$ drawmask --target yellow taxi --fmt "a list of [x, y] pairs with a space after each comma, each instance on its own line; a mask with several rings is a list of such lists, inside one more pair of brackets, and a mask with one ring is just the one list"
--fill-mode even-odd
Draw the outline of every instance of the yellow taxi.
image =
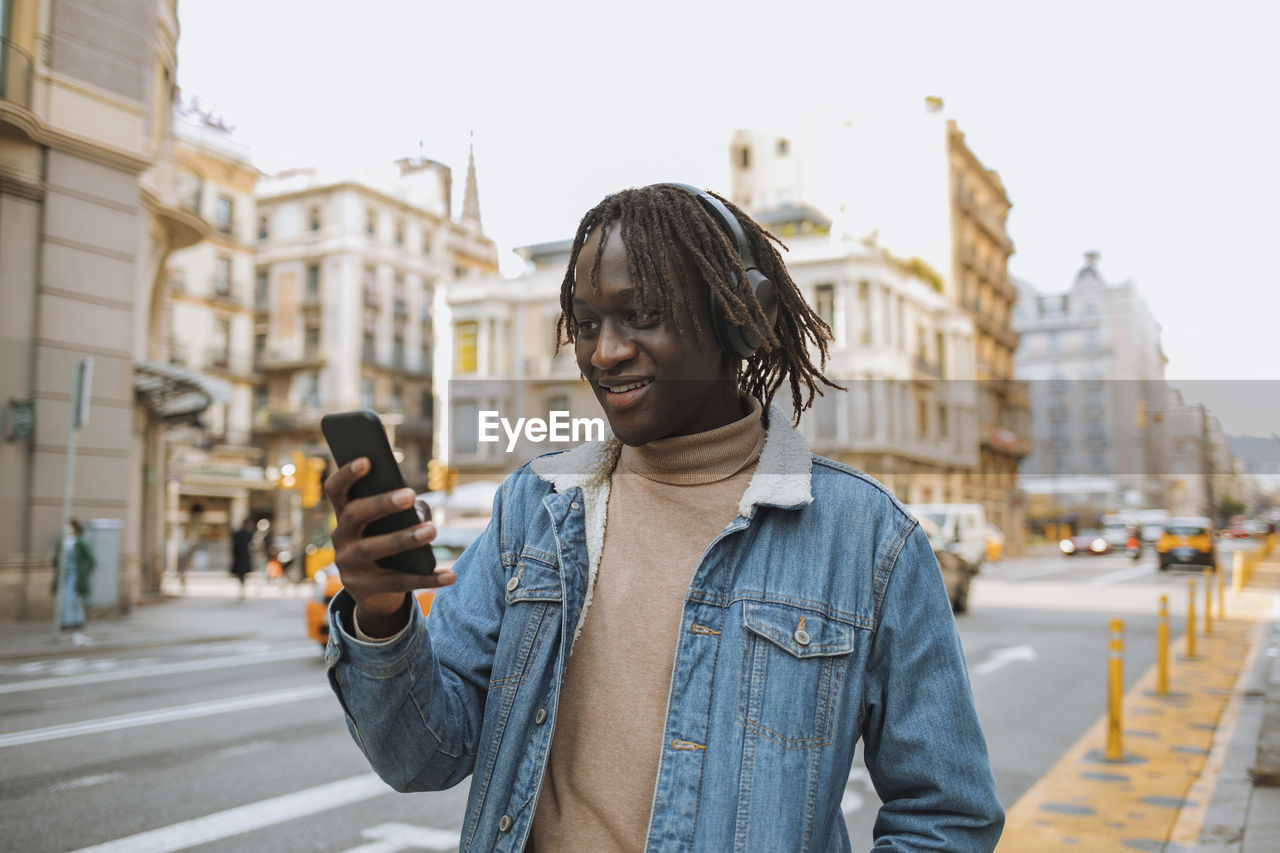
[[1211, 520], [1205, 517], [1174, 517], [1164, 523], [1163, 531], [1156, 544], [1160, 570], [1165, 571], [1172, 565], [1194, 565], [1208, 567], [1216, 571], [1216, 551], [1213, 539], [1214, 528]]
[[[324, 568], [315, 572], [313, 596], [305, 603], [305, 620], [308, 637], [323, 646], [327, 641], [329, 630], [327, 614], [329, 604], [342, 588], [342, 584], [337, 567], [332, 564], [332, 548], [329, 547], [330, 563]], [[440, 527], [432, 546], [439, 567], [450, 568], [469, 544], [482, 532], [483, 528], [477, 527], [454, 528]], [[429, 613], [436, 589], [422, 589], [414, 592], [424, 616]]]

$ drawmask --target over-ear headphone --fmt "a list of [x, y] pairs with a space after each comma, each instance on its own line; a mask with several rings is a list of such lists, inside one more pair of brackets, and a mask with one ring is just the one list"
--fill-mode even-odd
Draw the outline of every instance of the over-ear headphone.
[[[734, 285], [743, 296], [752, 292], [762, 307], [771, 327], [777, 320], [777, 297], [774, 285], [759, 269], [749, 242], [738, 220], [721, 201], [709, 193], [687, 184], [670, 182], [664, 185], [680, 188], [694, 195], [703, 207], [718, 223], [736, 249], [747, 277], [746, 286], [735, 278]], [[713, 331], [720, 346], [727, 353], [744, 359], [753, 356], [762, 344], [762, 340], [730, 320], [713, 288], [710, 292], [710, 309]]]

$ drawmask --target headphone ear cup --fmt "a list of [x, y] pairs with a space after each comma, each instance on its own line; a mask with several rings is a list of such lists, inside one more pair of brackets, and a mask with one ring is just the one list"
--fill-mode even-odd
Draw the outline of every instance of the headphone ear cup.
[[[710, 310], [713, 328], [717, 341], [725, 352], [743, 359], [751, 358], [762, 344], [762, 340], [730, 320], [715, 292], [710, 290]], [[771, 280], [758, 270], [753, 267], [747, 269], [748, 292], [753, 293], [760, 304], [767, 319], [767, 326], [772, 329], [777, 320], [778, 308], [776, 291]]]

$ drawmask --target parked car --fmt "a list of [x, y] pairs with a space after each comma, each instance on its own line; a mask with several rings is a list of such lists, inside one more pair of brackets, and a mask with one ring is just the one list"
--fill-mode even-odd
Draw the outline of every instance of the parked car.
[[[327, 615], [329, 604], [343, 587], [337, 568], [331, 563], [314, 575], [314, 595], [305, 603], [304, 617], [308, 636], [322, 646], [327, 642], [329, 630]], [[446, 568], [452, 566], [468, 545], [483, 532], [483, 527], [440, 527], [432, 544], [438, 566]], [[414, 592], [424, 616], [429, 613], [437, 589], [421, 589]]]
[[1160, 570], [1167, 570], [1170, 565], [1197, 565], [1210, 567], [1216, 571], [1216, 550], [1212, 534], [1214, 529], [1211, 520], [1205, 517], [1182, 517], [1169, 519], [1165, 525], [1163, 534], [1156, 544]]
[[988, 540], [988, 526], [984, 508], [981, 504], [953, 503], [923, 503], [907, 505], [908, 510], [920, 520], [928, 519], [937, 527], [939, 537], [935, 542], [946, 545], [946, 550], [960, 558], [972, 573], [977, 573], [987, 556]]
[[1131, 525], [1123, 522], [1111, 522], [1105, 524], [1103, 528], [1102, 535], [1114, 549], [1119, 549], [1126, 548], [1130, 537]]
[[973, 573], [971, 567], [954, 552], [955, 542], [947, 543], [938, 526], [930, 517], [919, 517], [920, 524], [930, 541], [941, 572], [953, 612], [959, 614], [967, 611], [971, 580]]
[[1064, 555], [1071, 556], [1081, 554], [1101, 555], [1111, 553], [1114, 547], [1106, 537], [1103, 531], [1091, 529], [1080, 531], [1073, 536], [1061, 540], [1059, 544], [1060, 549]]

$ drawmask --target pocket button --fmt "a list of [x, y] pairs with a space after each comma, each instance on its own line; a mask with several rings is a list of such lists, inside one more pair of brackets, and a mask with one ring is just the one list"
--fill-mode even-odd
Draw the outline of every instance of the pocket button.
[[518, 588], [519, 584], [519, 577], [517, 576], [509, 579], [506, 585], [506, 589], [510, 592], [514, 592]]
[[811, 641], [811, 637], [805, 629], [801, 628], [797, 628], [793, 635], [793, 638], [798, 645], [803, 646], [809, 645]]

